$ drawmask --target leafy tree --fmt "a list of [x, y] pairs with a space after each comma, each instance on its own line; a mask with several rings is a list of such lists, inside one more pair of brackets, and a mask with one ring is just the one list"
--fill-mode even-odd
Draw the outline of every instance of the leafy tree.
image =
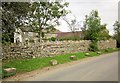
[[85, 26], [86, 30], [85, 39], [90, 40], [94, 40], [98, 41], [99, 39], [98, 40], [99, 36], [99, 33], [101, 29], [100, 24], [101, 26], [101, 20], [99, 16], [98, 15], [98, 11], [96, 11], [92, 10], [92, 11], [88, 17], [87, 15], [85, 20], [86, 28]]
[[110, 38], [109, 32], [106, 27], [107, 25], [108, 24], [104, 24], [100, 26], [101, 28], [101, 29], [99, 33], [99, 40], [106, 40]]
[[114, 30], [115, 32], [114, 37], [117, 41], [117, 47], [120, 47], [120, 21], [115, 21], [114, 25], [112, 26], [114, 26]]
[[84, 28], [82, 29], [85, 35], [85, 39], [90, 40], [91, 40], [92, 43], [91, 44], [89, 50], [92, 51], [97, 51], [98, 50], [97, 43], [99, 40], [105, 40], [109, 38], [109, 33], [107, 29], [106, 28], [106, 24], [102, 25], [101, 24], [101, 20], [98, 14], [98, 11], [94, 10], [92, 10], [92, 11], [89, 15], [89, 16], [86, 15], [85, 23], [84, 24]]
[[99, 34], [98, 34], [100, 30], [100, 26], [101, 22], [100, 20], [101, 20], [99, 16], [98, 15], [98, 11], [95, 11], [93, 10], [88, 17], [86, 14], [85, 25], [84, 24], [86, 31], [84, 31], [85, 33], [85, 39], [90, 40], [91, 40], [91, 43], [89, 48], [87, 48], [91, 51], [97, 51], [98, 49], [97, 43], [99, 39], [97, 38], [99, 38]]
[[39, 39], [40, 43], [42, 39], [42, 34], [46, 33], [45, 32], [53, 30], [55, 25], [59, 24], [58, 19], [62, 16], [64, 16], [68, 13], [65, 8], [66, 7], [68, 6], [68, 3], [65, 2], [64, 4], [60, 2], [33, 2], [31, 6], [30, 19], [30, 24], [33, 28], [35, 32], [39, 33], [39, 37], [40, 41]]
[[27, 16], [29, 9], [30, 4], [27, 2], [2, 2], [2, 9], [1, 7], [2, 15], [2, 20], [1, 18], [2, 22], [2, 41], [3, 43], [8, 42], [13, 42], [15, 28], [16, 28], [23, 25], [24, 24], [26, 19], [27, 19]]
[[110, 38], [109, 32], [106, 27], [108, 25], [106, 24], [101, 25], [101, 20], [98, 14], [98, 11], [92, 10], [92, 11], [88, 17], [86, 14], [86, 18], [83, 26], [85, 27], [82, 28], [82, 32], [83, 31], [85, 35], [85, 39], [90, 40], [96, 40], [94, 41], [102, 40], [106, 40]]
[[57, 24], [59, 24], [58, 19], [62, 16], [66, 15], [68, 13], [65, 9], [68, 5], [68, 3], [64, 3], [63, 5], [63, 3], [55, 2], [2, 2], [2, 9], [1, 7], [2, 15], [2, 38], [3, 42], [13, 42], [13, 37], [14, 39], [13, 33], [14, 35], [15, 28], [22, 26], [26, 26], [24, 25], [30, 26], [31, 24], [31, 26], [34, 30], [34, 31], [39, 33], [40, 38], [40, 40], [42, 36], [43, 38], [45, 34], [44, 34], [46, 30], [50, 31], [55, 29], [52, 28]]

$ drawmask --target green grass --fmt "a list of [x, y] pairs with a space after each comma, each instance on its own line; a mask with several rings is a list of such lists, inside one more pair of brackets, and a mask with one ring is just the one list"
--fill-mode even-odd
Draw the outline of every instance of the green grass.
[[101, 54], [111, 53], [116, 51], [120, 51], [120, 48], [112, 49], [114, 48], [110, 48], [101, 50], [99, 50], [103, 53]]
[[[28, 72], [38, 69], [40, 69], [44, 67], [51, 66], [49, 63], [50, 60], [54, 59], [58, 61], [58, 64], [62, 64], [67, 62], [74, 61], [69, 58], [71, 55], [76, 55], [77, 59], [76, 60], [84, 58], [88, 57], [87, 56], [86, 57], [84, 52], [80, 52], [78, 53], [68, 54], [60, 55], [53, 57], [41, 58], [37, 58], [26, 60], [14, 60], [4, 63], [3, 64], [3, 68], [12, 67], [16, 68], [18, 73], [21, 72]], [[99, 55], [93, 52], [88, 52], [93, 56], [97, 56]]]
[[[72, 61], [69, 57], [72, 55], [74, 55], [78, 58], [75, 60], [84, 59], [82, 58], [86, 58], [89, 56], [85, 56], [85, 54], [86, 52], [77, 52], [79, 53], [65, 54], [52, 57], [41, 58], [37, 58], [25, 60], [13, 60], [5, 62], [3, 62], [3, 68], [6, 68], [13, 67], [17, 69], [17, 73], [21, 73], [28, 72], [38, 69], [42, 69], [42, 68], [51, 66], [49, 63], [50, 60], [54, 59], [58, 61], [58, 64], [61, 64], [73, 61], [73, 59]], [[109, 53], [109, 52], [118, 51], [115, 49], [110, 49], [106, 50], [101, 50], [102, 53], [101, 54]], [[99, 56], [100, 54], [95, 53], [97, 52], [87, 52], [89, 53], [90, 53], [91, 57], [95, 56]]]

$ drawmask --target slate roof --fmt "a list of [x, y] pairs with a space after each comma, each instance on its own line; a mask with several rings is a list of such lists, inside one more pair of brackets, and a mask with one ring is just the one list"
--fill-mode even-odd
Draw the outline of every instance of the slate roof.
[[33, 32], [33, 28], [31, 27], [25, 26], [21, 26], [23, 27], [19, 27], [22, 31], [23, 32]]

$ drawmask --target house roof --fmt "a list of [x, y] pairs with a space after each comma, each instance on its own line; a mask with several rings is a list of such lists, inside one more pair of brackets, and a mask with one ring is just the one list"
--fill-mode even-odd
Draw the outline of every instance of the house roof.
[[21, 26], [23, 27], [18, 27], [24, 32], [33, 32], [33, 28], [31, 27], [25, 26]]

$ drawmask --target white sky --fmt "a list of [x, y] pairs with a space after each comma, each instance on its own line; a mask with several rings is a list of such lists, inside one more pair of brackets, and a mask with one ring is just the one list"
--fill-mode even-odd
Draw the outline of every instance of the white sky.
[[[69, 5], [68, 9], [71, 10], [72, 14], [72, 15], [70, 15], [66, 16], [70, 19], [73, 18], [73, 14], [75, 16], [79, 22], [84, 20], [85, 19], [85, 15], [87, 15], [93, 10], [98, 10], [99, 14], [99, 15], [101, 18], [102, 23], [106, 23], [107, 24], [107, 28], [109, 31], [109, 32], [111, 36], [114, 32], [113, 29], [113, 25], [116, 20], [118, 20], [118, 1], [120, 1], [120, 0], [66, 0], [64, 1], [69, 2]], [[60, 31], [67, 32], [69, 31], [68, 24], [67, 26], [66, 22], [62, 21], [62, 22], [61, 26], [57, 27]]]

